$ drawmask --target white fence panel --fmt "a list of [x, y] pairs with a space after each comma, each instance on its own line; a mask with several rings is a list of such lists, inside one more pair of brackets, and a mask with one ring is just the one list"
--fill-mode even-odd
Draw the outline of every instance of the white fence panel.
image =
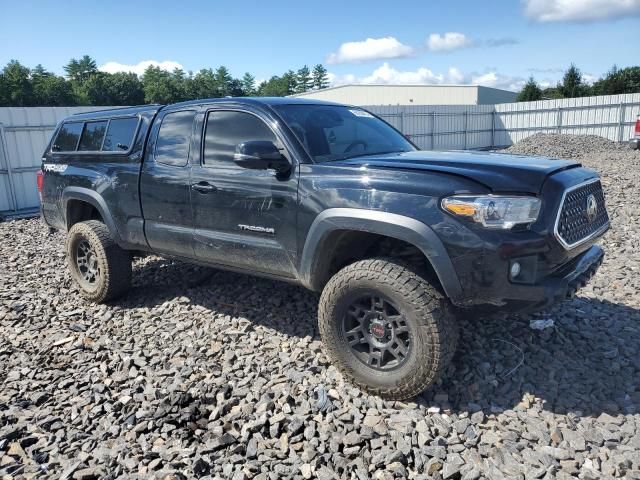
[[[557, 133], [598, 135], [614, 141], [626, 141], [633, 135], [635, 121], [640, 109], [640, 93], [622, 95], [589, 97], [479, 106], [371, 106], [366, 108], [380, 115], [414, 140], [419, 147], [426, 149], [475, 149], [507, 146], [536, 133]], [[419, 122], [414, 119], [426, 113], [432, 122]]]
[[36, 172], [40, 168], [41, 158], [51, 135], [59, 121], [72, 114], [106, 108], [102, 107], [2, 107], [0, 111], [0, 212], [14, 213], [37, 208], [39, 203], [36, 186]]

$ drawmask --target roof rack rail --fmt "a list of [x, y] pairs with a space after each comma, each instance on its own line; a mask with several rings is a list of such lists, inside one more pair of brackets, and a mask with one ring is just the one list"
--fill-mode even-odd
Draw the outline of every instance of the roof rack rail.
[[71, 115], [83, 115], [89, 113], [94, 113], [110, 111], [138, 108], [158, 106], [165, 106], [162, 104], [155, 103], [151, 104], [138, 105], [128, 106], [115, 106], [112, 108], [107, 108], [82, 112], [77, 112]]

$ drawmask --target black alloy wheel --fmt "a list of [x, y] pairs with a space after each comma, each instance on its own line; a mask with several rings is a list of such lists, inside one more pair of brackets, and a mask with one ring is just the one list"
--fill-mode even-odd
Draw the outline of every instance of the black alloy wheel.
[[342, 332], [354, 355], [362, 362], [371, 368], [382, 371], [397, 369], [403, 365], [410, 353], [412, 340], [410, 330], [405, 317], [391, 301], [378, 294], [370, 293], [359, 298], [350, 305], [342, 321]]

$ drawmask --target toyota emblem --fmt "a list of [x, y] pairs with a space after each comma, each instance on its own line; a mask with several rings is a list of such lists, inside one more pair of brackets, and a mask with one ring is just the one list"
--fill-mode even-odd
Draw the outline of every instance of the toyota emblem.
[[589, 223], [592, 223], [597, 216], [598, 208], [597, 202], [595, 197], [592, 193], [587, 197], [586, 204], [586, 216]]

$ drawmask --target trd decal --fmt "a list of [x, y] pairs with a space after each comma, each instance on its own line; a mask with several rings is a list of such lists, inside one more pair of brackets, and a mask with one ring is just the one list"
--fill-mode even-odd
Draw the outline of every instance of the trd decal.
[[62, 173], [68, 168], [68, 164], [56, 164], [46, 163], [44, 164], [43, 165], [43, 170], [47, 172], [53, 172]]

